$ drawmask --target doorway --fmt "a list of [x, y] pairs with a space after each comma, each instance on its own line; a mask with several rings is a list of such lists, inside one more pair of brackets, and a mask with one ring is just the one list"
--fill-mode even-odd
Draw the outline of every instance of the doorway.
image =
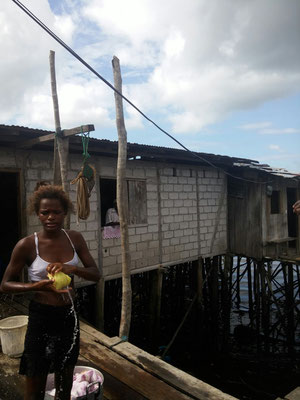
[[0, 201], [1, 216], [0, 233], [1, 240], [0, 243], [0, 282], [1, 282], [4, 272], [10, 260], [12, 250], [20, 237], [20, 229], [21, 225], [20, 216], [20, 177], [19, 172], [14, 172], [0, 171], [1, 192]]
[[[297, 238], [298, 234], [298, 220], [297, 216], [293, 213], [292, 207], [293, 205], [297, 200], [297, 189], [295, 188], [287, 188], [287, 209], [288, 231], [288, 236], [293, 238]], [[292, 240], [294, 241], [289, 242], [289, 247], [291, 248], [295, 248], [296, 246], [296, 240]]]

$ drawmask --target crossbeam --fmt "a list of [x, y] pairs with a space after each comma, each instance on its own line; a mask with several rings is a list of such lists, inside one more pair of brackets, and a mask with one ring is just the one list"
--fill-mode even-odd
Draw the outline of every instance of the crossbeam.
[[[20, 142], [17, 147], [25, 149], [33, 146], [37, 144], [38, 144], [52, 140], [54, 140], [56, 134], [52, 133], [51, 134], [40, 136], [33, 139], [30, 139]], [[60, 136], [63, 137], [74, 136], [72, 135], [83, 133], [94, 131], [95, 129], [93, 124], [87, 124], [89, 125], [84, 125], [77, 127], [69, 129], [66, 129], [62, 130]]]

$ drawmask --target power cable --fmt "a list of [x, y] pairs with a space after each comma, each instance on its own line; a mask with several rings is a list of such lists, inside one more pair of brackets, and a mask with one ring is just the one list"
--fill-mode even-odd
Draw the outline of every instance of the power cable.
[[174, 141], [185, 150], [190, 153], [195, 157], [206, 163], [212, 167], [223, 172], [223, 173], [236, 179], [252, 183], [261, 184], [265, 184], [273, 182], [271, 181], [262, 182], [250, 180], [231, 174], [227, 171], [215, 165], [211, 162], [198, 154], [194, 152], [189, 149], [157, 124], [145, 114], [134, 104], [125, 96], [120, 92], [108, 81], [102, 76], [84, 60], [69, 46], [49, 28], [23, 4], [18, 0], [11, 0], [19, 7], [31, 18], [43, 29], [54, 39], [62, 46], [79, 61], [85, 66], [108, 86], [115, 92], [120, 96], [146, 119], [162, 132]]

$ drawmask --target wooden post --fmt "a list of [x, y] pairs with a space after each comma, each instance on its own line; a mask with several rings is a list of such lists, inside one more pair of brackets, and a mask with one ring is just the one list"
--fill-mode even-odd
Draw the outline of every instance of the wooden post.
[[224, 264], [223, 279], [222, 292], [223, 314], [223, 346], [222, 350], [226, 352], [229, 346], [230, 328], [230, 322], [231, 300], [231, 283], [229, 279], [231, 269], [232, 271], [233, 261], [232, 257], [228, 253], [224, 257]]
[[58, 100], [56, 84], [55, 61], [55, 52], [51, 50], [49, 57], [50, 68], [51, 86], [52, 97], [54, 114], [55, 126], [55, 132], [56, 132], [54, 140], [54, 151], [53, 174], [53, 183], [58, 185], [62, 184], [58, 151], [57, 137], [61, 131], [61, 125], [60, 120]]
[[[124, 121], [122, 97], [114, 91], [116, 111], [116, 122], [118, 133], [118, 152], [117, 175], [117, 203], [120, 222], [122, 256], [122, 297], [121, 318], [119, 332], [119, 336], [127, 340], [129, 335], [131, 319], [132, 299], [130, 268], [129, 237], [128, 232], [128, 205], [127, 200], [126, 173], [127, 145], [127, 134]], [[122, 83], [119, 59], [114, 56], [112, 61], [114, 80], [114, 87], [122, 94]]]
[[[49, 57], [50, 64], [51, 86], [53, 105], [54, 110], [55, 128], [56, 133], [54, 143], [54, 162], [53, 183], [56, 184], [61, 185], [66, 193], [70, 192], [67, 182], [67, 166], [69, 147], [69, 139], [61, 137], [61, 126], [59, 112], [59, 106], [58, 101], [56, 81], [55, 64], [55, 52], [51, 50]], [[68, 230], [70, 226], [70, 216], [68, 213], [68, 215], [65, 222], [65, 226]]]
[[160, 318], [161, 308], [162, 285], [163, 281], [163, 271], [161, 267], [150, 272], [151, 281], [149, 305], [149, 333], [151, 346], [153, 352], [157, 351], [159, 343]]

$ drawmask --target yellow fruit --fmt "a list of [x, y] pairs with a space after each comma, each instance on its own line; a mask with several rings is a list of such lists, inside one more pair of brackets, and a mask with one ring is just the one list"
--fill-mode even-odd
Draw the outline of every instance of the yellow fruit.
[[67, 275], [62, 272], [58, 272], [54, 274], [55, 275], [49, 273], [48, 276], [49, 279], [53, 281], [53, 283], [54, 287], [58, 290], [60, 290], [64, 288], [70, 284], [71, 280], [71, 278]]

